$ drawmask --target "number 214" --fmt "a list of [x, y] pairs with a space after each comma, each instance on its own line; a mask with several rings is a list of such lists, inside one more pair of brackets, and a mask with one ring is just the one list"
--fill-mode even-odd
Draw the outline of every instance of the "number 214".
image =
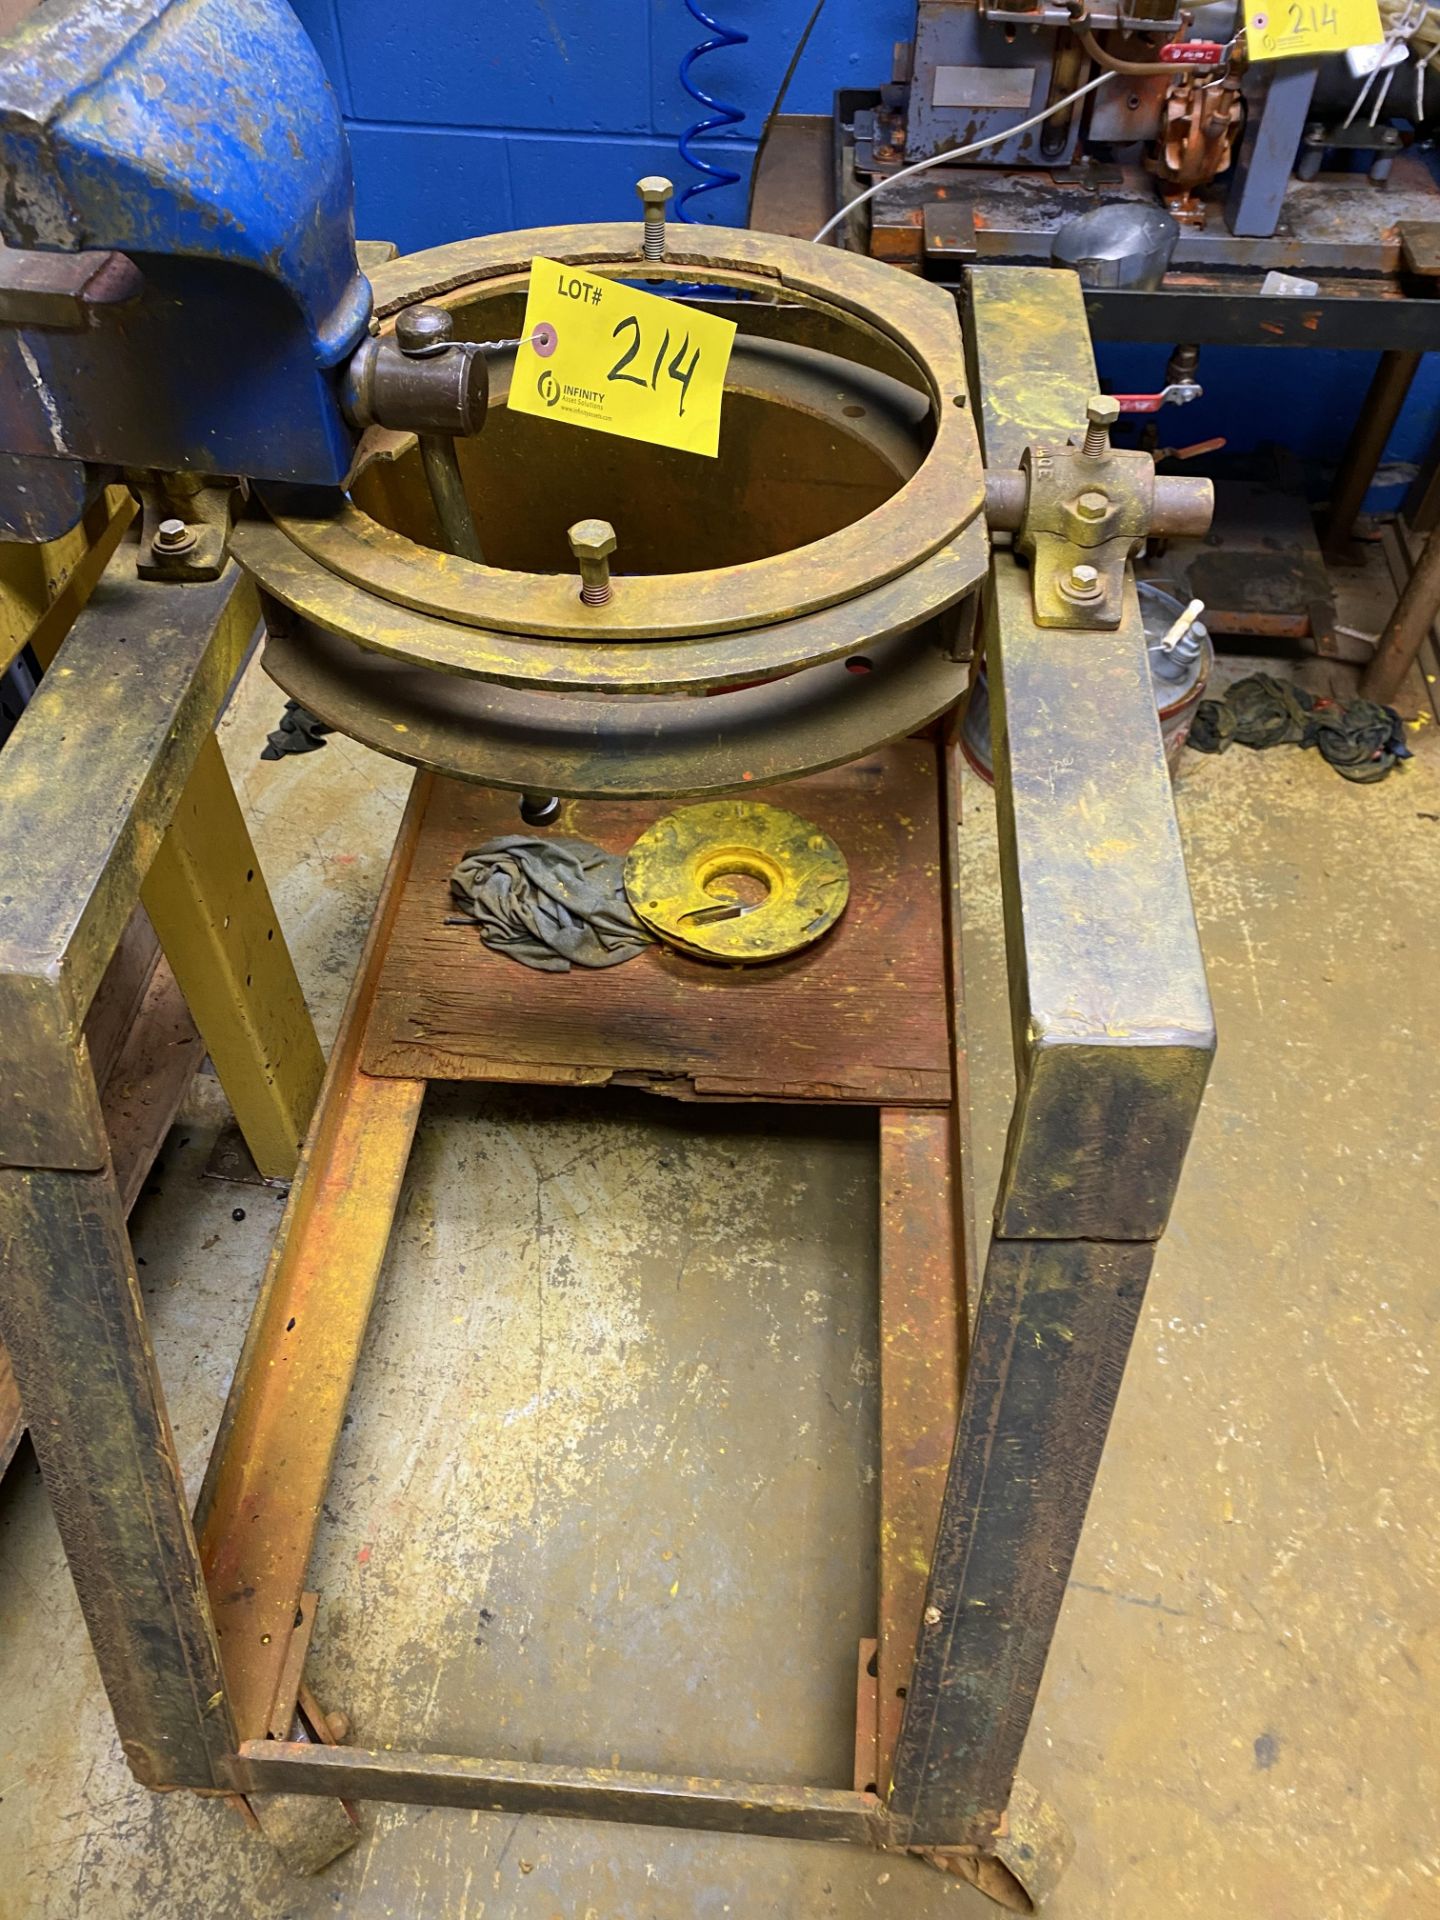
[[1334, 32], [1338, 29], [1338, 19], [1335, 7], [1330, 4], [1302, 6], [1291, 1], [1288, 10], [1290, 21], [1290, 34]]
[[683, 417], [687, 391], [698, 365], [701, 349], [695, 348], [686, 364], [684, 358], [689, 342], [688, 331], [667, 366], [663, 363], [672, 338], [668, 328], [655, 356], [649, 377], [623, 371], [638, 357], [641, 346], [641, 329], [639, 319], [627, 315], [612, 329], [612, 339], [629, 332], [630, 343], [609, 371], [607, 378], [639, 385], [657, 392], [662, 369], [677, 383], [679, 390], [677, 398], [678, 414]]

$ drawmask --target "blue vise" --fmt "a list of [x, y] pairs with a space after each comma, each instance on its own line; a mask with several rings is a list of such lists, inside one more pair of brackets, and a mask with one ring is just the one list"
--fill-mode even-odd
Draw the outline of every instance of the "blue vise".
[[367, 335], [372, 296], [356, 260], [350, 159], [337, 104], [315, 52], [285, 0], [45, 0], [0, 47], [0, 494], [0, 539], [47, 540], [74, 524], [98, 486], [122, 467], [185, 471], [336, 488], [349, 467], [357, 435], [341, 404], [346, 366]]

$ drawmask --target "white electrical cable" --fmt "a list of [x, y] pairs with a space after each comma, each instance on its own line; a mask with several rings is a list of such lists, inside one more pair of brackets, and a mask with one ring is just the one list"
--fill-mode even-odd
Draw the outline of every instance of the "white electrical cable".
[[[1387, 0], [1382, 12], [1382, 24], [1386, 29], [1377, 61], [1364, 78], [1350, 110], [1342, 124], [1348, 128], [1355, 120], [1383, 71], [1385, 78], [1370, 117], [1370, 125], [1376, 125], [1380, 106], [1388, 93], [1395, 69], [1385, 63], [1395, 47], [1400, 46], [1409, 54], [1412, 41], [1429, 26], [1429, 38], [1434, 38], [1434, 25], [1429, 25], [1436, 17], [1436, 9], [1420, 0], [1406, 0], [1401, 12], [1397, 0]], [[1417, 97], [1422, 97], [1417, 86]]]
[[1043, 110], [1018, 124], [959, 148], [941, 152], [906, 166], [879, 181], [847, 203], [813, 235], [812, 243], [820, 243], [857, 208], [900, 181], [933, 166], [958, 161], [992, 146], [1005, 143], [1064, 110], [1119, 76], [1107, 70]]

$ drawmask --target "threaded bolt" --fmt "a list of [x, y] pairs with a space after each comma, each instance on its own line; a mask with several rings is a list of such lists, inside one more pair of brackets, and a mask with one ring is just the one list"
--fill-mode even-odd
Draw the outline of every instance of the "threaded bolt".
[[159, 554], [177, 556], [191, 551], [197, 545], [197, 536], [194, 530], [181, 518], [166, 518], [159, 523], [152, 540], [152, 550]]
[[1066, 583], [1069, 591], [1076, 596], [1087, 597], [1095, 595], [1099, 589], [1099, 572], [1093, 565], [1082, 563], [1071, 566]]
[[1076, 502], [1076, 512], [1080, 518], [1089, 522], [1097, 522], [1103, 519], [1109, 510], [1110, 502], [1106, 494], [1097, 490], [1087, 490], [1080, 494]]
[[1099, 459], [1109, 452], [1109, 432], [1119, 419], [1119, 406], [1115, 399], [1109, 396], [1097, 395], [1089, 401], [1086, 411], [1087, 425], [1081, 451], [1085, 458]]
[[422, 304], [406, 309], [397, 316], [394, 331], [395, 342], [408, 357], [419, 358], [430, 357], [444, 350], [453, 338], [453, 317], [448, 311], [434, 305]]
[[644, 226], [643, 255], [646, 260], [659, 262], [664, 259], [666, 219], [666, 206], [674, 190], [671, 180], [658, 176], [647, 176], [636, 182], [636, 190], [642, 202]]
[[598, 607], [610, 602], [613, 590], [610, 577], [609, 556], [617, 549], [617, 537], [610, 523], [597, 519], [587, 519], [573, 525], [568, 532], [569, 543], [578, 563], [582, 582], [579, 599], [587, 606]]

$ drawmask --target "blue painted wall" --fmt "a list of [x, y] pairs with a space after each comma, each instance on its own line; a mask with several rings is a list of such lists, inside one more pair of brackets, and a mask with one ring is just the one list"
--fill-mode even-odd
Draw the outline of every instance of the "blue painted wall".
[[[349, 123], [355, 163], [358, 227], [365, 236], [393, 239], [405, 252], [476, 231], [635, 216], [634, 181], [647, 172], [663, 172], [682, 186], [692, 177], [676, 154], [675, 137], [703, 115], [679, 84], [678, 68], [685, 51], [707, 35], [680, 0], [572, 0], [438, 0], [424, 12], [390, 0], [292, 0], [332, 77]], [[736, 185], [702, 195], [690, 208], [695, 219], [743, 225], [746, 182], [757, 136], [813, 0], [713, 0], [719, 16], [750, 35], [748, 44], [706, 55], [693, 76], [709, 92], [746, 109], [739, 137], [697, 144], [742, 176]], [[827, 111], [837, 85], [875, 85], [889, 76], [892, 46], [913, 24], [913, 0], [829, 0], [789, 94], [793, 111]]]
[[[682, 186], [693, 177], [676, 152], [676, 136], [702, 114], [679, 85], [678, 70], [684, 51], [706, 35], [681, 0], [439, 0], [422, 11], [393, 0], [292, 0], [331, 74], [347, 118], [354, 156], [358, 231], [411, 251], [471, 233], [564, 222], [635, 218], [634, 181], [644, 173], [663, 172]], [[1205, 399], [1162, 416], [1165, 439], [1182, 444], [1224, 433], [1236, 449], [1280, 439], [1310, 461], [1318, 496], [1374, 369], [1375, 355], [1305, 351], [1207, 349], [1201, 359]], [[693, 76], [707, 91], [746, 110], [738, 135], [699, 146], [742, 177], [691, 202], [695, 218], [743, 225], [746, 185], [757, 136], [814, 0], [708, 0], [718, 17], [749, 35], [748, 44], [704, 56]], [[837, 87], [877, 85], [889, 76], [892, 44], [913, 29], [914, 0], [828, 0], [786, 100], [792, 112], [827, 112]], [[1427, 360], [1388, 454], [1391, 463], [1418, 461], [1440, 418], [1440, 354]], [[1112, 389], [1148, 390], [1163, 379], [1164, 349], [1102, 348], [1101, 373]], [[1373, 494], [1372, 508], [1397, 504], [1402, 485]]]

